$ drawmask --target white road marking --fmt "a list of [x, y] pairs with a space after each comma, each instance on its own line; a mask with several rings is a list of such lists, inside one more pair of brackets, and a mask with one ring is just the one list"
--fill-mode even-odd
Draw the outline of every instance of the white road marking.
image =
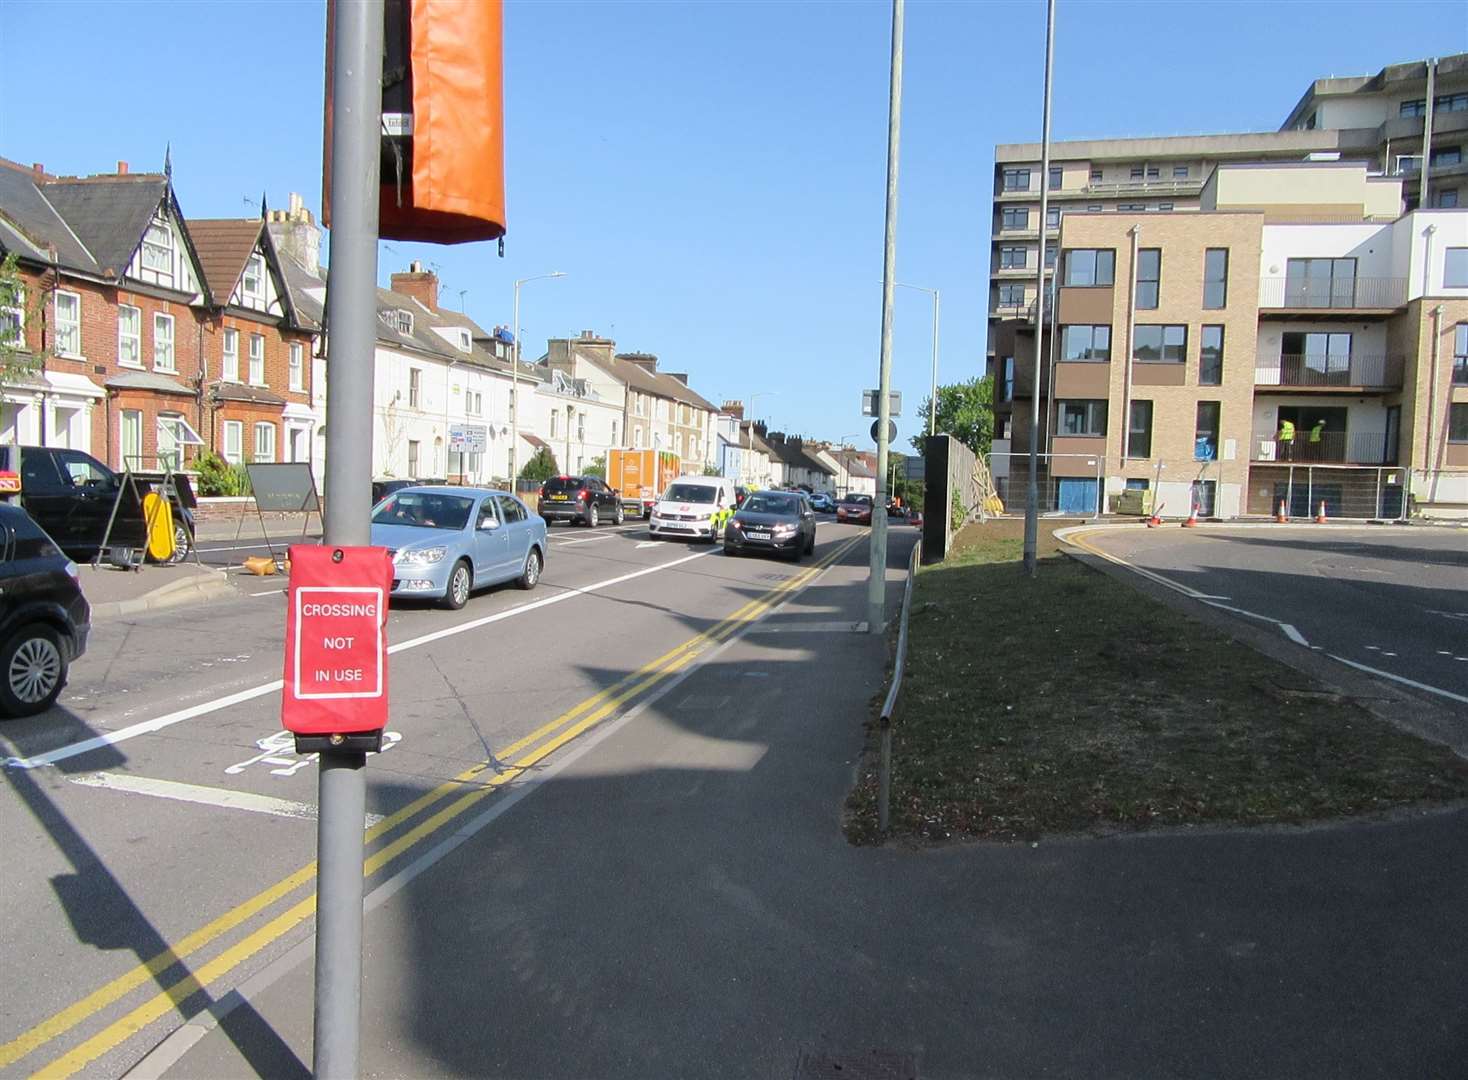
[[[216, 807], [305, 820], [316, 820], [318, 810], [314, 805], [246, 792], [108, 772], [99, 772], [69, 778], [71, 782], [81, 786], [122, 792]], [[370, 827], [381, 820], [381, 815], [367, 814], [364, 827]]]
[[641, 541], [636, 546], [637, 549], [662, 546], [662, 541], [651, 540], [653, 541]]
[[1356, 669], [1363, 671], [1468, 705], [1468, 697], [1426, 684], [1389, 672], [1367, 666], [1334, 654], [1328, 654], [1331, 658]]
[[1310, 646], [1308, 642], [1293, 625], [1285, 623], [1278, 623], [1280, 629], [1290, 640], [1299, 645], [1307, 647]]
[[[105, 746], [112, 745], [279, 691], [283, 686], [282, 680], [278, 679], [199, 704], [26, 758], [11, 757], [4, 762], [5, 767], [30, 769], [53, 764]], [[527, 603], [487, 616], [451, 626], [390, 646], [388, 652], [393, 654], [450, 637], [651, 574], [671, 569], [684, 563], [713, 554], [713, 551], [703, 551]]]
[[1374, 645], [1367, 645], [1363, 647], [1369, 651], [1380, 651], [1379, 647]]
[[252, 597], [257, 597], [270, 595], [274, 595], [286, 592], [286, 588], [283, 587], [249, 594]]

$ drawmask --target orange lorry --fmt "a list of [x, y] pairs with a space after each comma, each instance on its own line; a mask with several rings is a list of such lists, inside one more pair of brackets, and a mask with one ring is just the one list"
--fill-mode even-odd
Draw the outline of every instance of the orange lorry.
[[670, 482], [681, 474], [681, 461], [674, 453], [647, 449], [614, 449], [609, 452], [607, 467], [607, 484], [618, 492], [628, 513], [649, 517], [654, 503]]

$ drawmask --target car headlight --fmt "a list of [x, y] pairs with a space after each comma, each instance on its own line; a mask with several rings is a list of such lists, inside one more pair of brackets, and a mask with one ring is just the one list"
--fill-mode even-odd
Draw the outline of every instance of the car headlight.
[[794, 534], [797, 530], [797, 526], [792, 524], [783, 524], [774, 526], [773, 533], [777, 536], [789, 536]]
[[403, 550], [399, 551], [395, 561], [399, 565], [428, 565], [442, 561], [447, 556], [447, 548], [443, 546]]

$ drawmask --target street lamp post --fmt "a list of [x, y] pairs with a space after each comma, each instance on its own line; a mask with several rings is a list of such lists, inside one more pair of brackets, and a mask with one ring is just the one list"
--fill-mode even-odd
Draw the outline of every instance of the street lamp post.
[[533, 281], [567, 276], [562, 272], [556, 271], [547, 274], [516, 280], [514, 286], [513, 313], [512, 317], [514, 338], [512, 362], [512, 389], [510, 398], [511, 442], [509, 449], [509, 490], [514, 493], [518, 475], [518, 373], [521, 355], [519, 310], [521, 285]]
[[940, 305], [940, 290], [898, 282], [894, 286], [907, 288], [931, 294], [933, 303], [932, 346], [932, 357], [930, 409], [928, 436], [936, 434], [937, 386], [939, 347]]
[[845, 486], [845, 490], [838, 490], [838, 494], [848, 494], [850, 486], [849, 481], [849, 461], [846, 444], [846, 440], [859, 438], [861, 433], [853, 433], [839, 436], [840, 451], [837, 460], [841, 464]]

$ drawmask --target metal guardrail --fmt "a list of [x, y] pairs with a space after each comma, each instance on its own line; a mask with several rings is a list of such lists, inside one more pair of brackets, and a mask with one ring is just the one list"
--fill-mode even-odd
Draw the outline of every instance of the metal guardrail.
[[1276, 363], [1268, 363], [1256, 366], [1255, 386], [1312, 387], [1362, 387], [1401, 388], [1404, 358], [1401, 354], [1355, 354], [1348, 356], [1300, 355], [1281, 355]]
[[1408, 283], [1406, 278], [1285, 278], [1260, 278], [1259, 308], [1271, 309], [1347, 310], [1362, 309], [1391, 309], [1406, 305]]
[[890, 817], [891, 759], [891, 719], [899, 694], [905, 669], [909, 618], [914, 578], [920, 561], [922, 543], [921, 536], [912, 549], [900, 616], [898, 637], [892, 682], [882, 708], [879, 720], [880, 741], [879, 764], [878, 823], [881, 833], [888, 832]]

